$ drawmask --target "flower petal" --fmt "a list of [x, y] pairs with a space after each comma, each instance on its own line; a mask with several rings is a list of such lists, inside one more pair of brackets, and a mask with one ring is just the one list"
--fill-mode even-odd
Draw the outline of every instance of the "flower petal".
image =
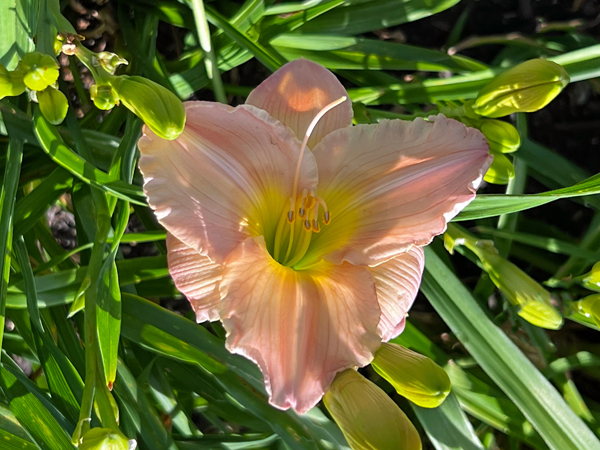
[[268, 255], [262, 236], [246, 239], [234, 252], [226, 262], [221, 289], [222, 299], [220, 313], [227, 335], [227, 347], [231, 352], [243, 355], [257, 363], [263, 372], [271, 404], [282, 409], [293, 408], [301, 414], [314, 406], [326, 391], [336, 373], [347, 368], [367, 365], [372, 359], [373, 353], [381, 343], [376, 331], [380, 313], [376, 299], [373, 279], [367, 268], [347, 264], [336, 266], [324, 261], [308, 271], [295, 271], [276, 262]]
[[[138, 144], [142, 155], [139, 164], [145, 180], [144, 189], [160, 223], [177, 238], [217, 263], [221, 263], [236, 246], [249, 236], [263, 235], [272, 236], [282, 213], [289, 202], [300, 148], [300, 143], [284, 125], [270, 117], [266, 112], [250, 106], [231, 107], [210, 102], [190, 102], [186, 104], [187, 120], [185, 130], [175, 141], [162, 140], [146, 128]], [[313, 189], [317, 180], [317, 170], [311, 152], [304, 152], [299, 189]]]
[[378, 301], [381, 311], [381, 317], [378, 328], [382, 341], [386, 342], [400, 334], [404, 330], [406, 316], [418, 292], [424, 267], [424, 254], [421, 247], [413, 247], [408, 251], [401, 254], [390, 260], [369, 269], [374, 278]]
[[[346, 261], [359, 265], [375, 265], [389, 259], [415, 245], [419, 246], [428, 245], [434, 236], [444, 232], [447, 222], [471, 201], [491, 161], [486, 138], [478, 131], [441, 115], [429, 117], [430, 122], [420, 119], [410, 122], [395, 120], [372, 125], [360, 125], [337, 131], [327, 136], [313, 151], [319, 168], [319, 195], [325, 199], [333, 217], [329, 226], [324, 227], [321, 233], [313, 237], [310, 248], [311, 258], [317, 258], [326, 254], [325, 259], [336, 264]], [[309, 257], [303, 264], [312, 263]]]
[[[245, 103], [265, 110], [272, 116], [291, 128], [301, 141], [310, 123], [320, 110], [330, 103], [344, 96], [348, 97], [346, 90], [332, 73], [317, 63], [302, 58], [286, 64], [278, 70], [251, 92]], [[347, 100], [329, 112], [319, 121], [308, 142], [309, 148], [313, 148], [324, 136], [337, 129], [351, 126], [353, 115], [351, 101]]]
[[168, 250], [168, 259], [169, 271], [178, 290], [182, 292], [188, 299], [196, 315], [197, 322], [214, 321], [219, 319], [218, 308], [220, 297], [218, 285], [222, 277], [222, 266], [213, 262], [206, 256], [201, 255], [198, 251], [188, 246], [168, 232], [166, 241]]

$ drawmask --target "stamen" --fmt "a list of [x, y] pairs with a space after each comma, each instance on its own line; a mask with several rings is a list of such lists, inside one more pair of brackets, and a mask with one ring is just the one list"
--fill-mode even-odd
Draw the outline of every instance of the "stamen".
[[292, 224], [295, 220], [295, 216], [294, 209], [295, 198], [294, 197], [290, 197], [290, 207], [288, 211], [287, 218], [288, 223]]
[[331, 221], [331, 215], [329, 211], [325, 211], [323, 221], [324, 225], [329, 225], [329, 224]]
[[320, 227], [318, 222], [319, 204], [320, 203], [316, 203], [316, 204], [313, 215], [312, 227], [311, 228], [313, 232], [319, 233], [320, 231]]
[[309, 219], [305, 219], [303, 224], [306, 231], [310, 231], [311, 229], [311, 223]]
[[303, 192], [302, 197], [300, 201], [299, 216], [302, 218], [304, 218], [306, 213], [306, 211], [304, 207], [304, 203], [308, 193], [307, 189], [304, 189]]

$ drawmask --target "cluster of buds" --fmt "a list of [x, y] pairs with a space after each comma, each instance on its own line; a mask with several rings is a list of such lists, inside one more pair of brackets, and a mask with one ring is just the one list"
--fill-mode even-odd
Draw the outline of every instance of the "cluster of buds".
[[59, 124], [64, 120], [68, 107], [67, 97], [56, 87], [59, 74], [59, 65], [52, 56], [38, 52], [26, 53], [14, 70], [10, 71], [0, 64], [0, 99], [9, 96], [19, 96], [29, 88], [32, 100], [39, 102], [41, 112], [47, 120], [53, 124]]
[[[138, 76], [115, 75], [117, 67], [128, 62], [112, 52], [93, 53], [81, 44], [83, 37], [62, 32], [57, 38], [55, 50], [78, 58], [90, 71], [96, 83], [90, 88], [90, 95], [96, 107], [102, 110], [109, 110], [121, 103], [144, 121], [152, 131], [162, 138], [171, 140], [177, 138], [184, 128], [186, 115], [184, 106], [179, 98], [166, 88], [148, 79]], [[59, 65], [53, 56], [37, 52], [25, 54], [14, 70], [10, 71], [0, 64], [0, 99], [9, 96], [19, 96], [28, 89], [33, 100], [39, 103], [41, 113], [49, 122], [56, 125], [61, 123], [67, 114], [68, 102], [64, 94], [58, 89]]]
[[[338, 374], [324, 397], [324, 403], [346, 438], [347, 442], [353, 450], [390, 449], [420, 450], [422, 446], [418, 432], [405, 414], [398, 406], [384, 391], [351, 368]], [[449, 377], [443, 369], [428, 358], [396, 344], [384, 343], [375, 354], [372, 367], [395, 388], [397, 392], [419, 406], [429, 408], [435, 408], [443, 402], [451, 389]]]
[[95, 83], [90, 89], [90, 96], [95, 106], [102, 110], [109, 110], [121, 103], [144, 121], [149, 128], [160, 137], [170, 140], [177, 138], [184, 128], [186, 115], [184, 106], [178, 97], [164, 87], [148, 79], [138, 76], [114, 75], [120, 65], [128, 64], [126, 60], [113, 53], [107, 52], [93, 53], [81, 44], [81, 37], [67, 34], [61, 34], [58, 39], [64, 42], [61, 49], [63, 53], [76, 57], [87, 67], [94, 78]]
[[552, 296], [543, 286], [533, 279], [514, 264], [499, 255], [492, 241], [480, 240], [464, 230], [453, 224], [449, 224], [447, 231], [444, 235], [444, 244], [447, 250], [452, 254], [455, 247], [459, 245], [465, 246], [478, 258], [491, 280], [507, 299], [509, 303], [518, 309], [517, 313], [521, 318], [534, 325], [542, 328], [555, 330], [560, 328], [563, 323], [563, 317], [552, 304]]
[[450, 103], [440, 105], [440, 111], [448, 116], [453, 117], [472, 127], [479, 129], [487, 138], [494, 160], [484, 179], [492, 184], [507, 184], [514, 175], [514, 168], [511, 161], [505, 154], [515, 152], [520, 146], [520, 135], [514, 126], [497, 118], [509, 115], [516, 112], [531, 112], [540, 110], [556, 97], [570, 81], [568, 74], [562, 66], [544, 59], [533, 59], [518, 65], [498, 75], [480, 90], [476, 99], [468, 101], [462, 104]]

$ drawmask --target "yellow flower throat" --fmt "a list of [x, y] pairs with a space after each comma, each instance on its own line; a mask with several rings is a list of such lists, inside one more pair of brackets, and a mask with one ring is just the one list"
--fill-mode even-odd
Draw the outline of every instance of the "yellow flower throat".
[[284, 266], [293, 267], [299, 263], [305, 256], [309, 250], [312, 234], [321, 232], [320, 219], [320, 210], [323, 210], [321, 220], [324, 225], [328, 225], [331, 221], [332, 216], [324, 200], [304, 188], [302, 195], [298, 196], [298, 186], [304, 152], [307, 146], [308, 139], [318, 122], [326, 113], [346, 100], [344, 96], [325, 106], [315, 117], [310, 124], [305, 134], [300, 151], [295, 174], [292, 195], [289, 199], [289, 207], [283, 211], [279, 220], [275, 234], [272, 257]]

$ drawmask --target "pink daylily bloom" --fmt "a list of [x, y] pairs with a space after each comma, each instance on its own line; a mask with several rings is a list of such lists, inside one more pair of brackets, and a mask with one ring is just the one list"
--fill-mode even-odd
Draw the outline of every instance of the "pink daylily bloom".
[[[446, 223], [471, 201], [491, 161], [486, 140], [480, 132], [441, 115], [413, 121], [388, 120], [377, 124], [352, 126], [352, 109], [345, 90], [333, 74], [318, 64], [302, 59], [286, 64], [251, 93], [246, 104], [235, 108], [222, 104], [198, 101], [186, 103], [187, 123], [184, 132], [174, 141], [163, 140], [146, 128], [139, 144], [145, 193], [160, 222], [168, 231], [169, 269], [178, 289], [188, 297], [199, 321], [221, 320], [227, 332], [227, 348], [256, 362], [263, 373], [271, 404], [282, 409], [293, 408], [302, 414], [319, 402], [338, 371], [368, 365], [380, 344], [402, 333], [406, 315], [418, 291], [424, 264], [422, 247], [446, 229]], [[313, 130], [315, 116], [323, 115]]]

